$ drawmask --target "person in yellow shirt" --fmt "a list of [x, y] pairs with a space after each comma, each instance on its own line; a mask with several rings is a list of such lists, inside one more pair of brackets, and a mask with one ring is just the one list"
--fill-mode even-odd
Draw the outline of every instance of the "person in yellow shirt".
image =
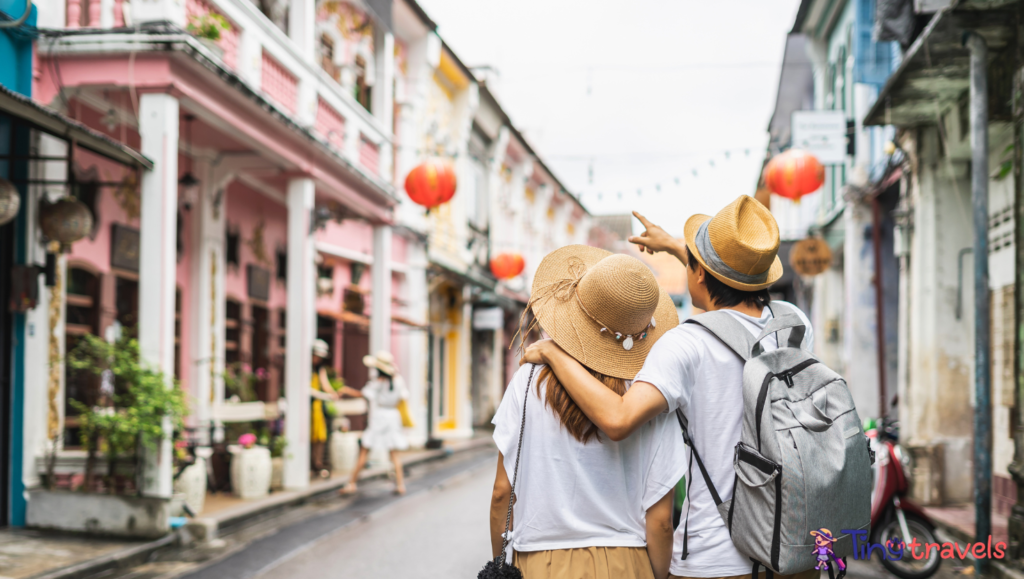
[[316, 339], [313, 344], [312, 361], [313, 370], [311, 380], [311, 397], [312, 405], [310, 417], [311, 431], [310, 437], [311, 445], [311, 459], [312, 469], [323, 478], [327, 478], [330, 474], [324, 463], [325, 452], [330, 430], [330, 417], [327, 410], [327, 405], [339, 399], [341, 394], [346, 394], [352, 396], [362, 396], [358, 390], [343, 386], [339, 391], [335, 391], [327, 375], [327, 359], [329, 355], [329, 346], [323, 339]]

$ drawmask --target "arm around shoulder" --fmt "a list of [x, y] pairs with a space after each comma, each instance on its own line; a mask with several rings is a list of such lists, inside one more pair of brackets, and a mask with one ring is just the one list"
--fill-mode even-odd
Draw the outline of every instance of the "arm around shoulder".
[[601, 383], [580, 363], [550, 340], [542, 340], [530, 346], [523, 360], [531, 362], [549, 364], [559, 381], [587, 417], [612, 440], [619, 441], [628, 437], [632, 432], [655, 416], [665, 411], [669, 406], [660, 391], [652, 385], [641, 382], [634, 383], [624, 396], [620, 396]]

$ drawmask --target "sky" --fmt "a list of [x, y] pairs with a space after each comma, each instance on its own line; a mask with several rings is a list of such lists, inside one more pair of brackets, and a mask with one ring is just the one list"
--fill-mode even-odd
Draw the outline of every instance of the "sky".
[[767, 126], [773, 109], [786, 34], [792, 26], [799, 0], [534, 0], [418, 0], [439, 27], [437, 31], [468, 67], [491, 65], [501, 75], [494, 90], [505, 111], [560, 180], [595, 215], [639, 210], [674, 235], [681, 235], [685, 219], [694, 213], [713, 214], [741, 194], [753, 195], [767, 142]]

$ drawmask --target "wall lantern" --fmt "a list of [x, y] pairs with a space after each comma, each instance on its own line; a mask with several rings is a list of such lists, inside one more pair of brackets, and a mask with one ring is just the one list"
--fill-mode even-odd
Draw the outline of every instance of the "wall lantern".
[[20, 207], [20, 196], [14, 184], [5, 179], [0, 178], [0, 226], [12, 221], [18, 214]]
[[62, 252], [68, 250], [71, 244], [89, 235], [93, 227], [93, 214], [86, 205], [74, 197], [64, 197], [53, 203], [40, 203], [39, 226], [47, 240], [60, 242]]

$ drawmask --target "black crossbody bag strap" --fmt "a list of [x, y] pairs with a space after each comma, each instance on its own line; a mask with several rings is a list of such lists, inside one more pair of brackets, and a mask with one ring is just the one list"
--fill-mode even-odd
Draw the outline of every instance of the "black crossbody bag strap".
[[696, 459], [699, 469], [716, 506], [721, 505], [722, 501], [719, 494], [706, 469], [698, 453], [688, 432], [688, 422], [679, 408], [676, 412], [677, 419], [680, 425], [684, 440], [690, 451], [690, 457], [686, 485], [686, 490], [687, 510], [684, 521], [684, 531], [683, 546], [681, 560], [685, 560], [688, 556], [688, 518], [691, 502], [691, 491], [693, 482], [692, 471], [693, 460]]
[[508, 545], [508, 533], [510, 525], [513, 506], [516, 501], [515, 491], [518, 475], [518, 471], [525, 429], [526, 413], [526, 405], [528, 398], [530, 388], [536, 367], [536, 365], [531, 365], [530, 373], [527, 382], [523, 403], [521, 428], [516, 456], [513, 479], [506, 519], [505, 530], [503, 534], [503, 539], [501, 551], [497, 558], [504, 562], [505, 555], [505, 551]]

